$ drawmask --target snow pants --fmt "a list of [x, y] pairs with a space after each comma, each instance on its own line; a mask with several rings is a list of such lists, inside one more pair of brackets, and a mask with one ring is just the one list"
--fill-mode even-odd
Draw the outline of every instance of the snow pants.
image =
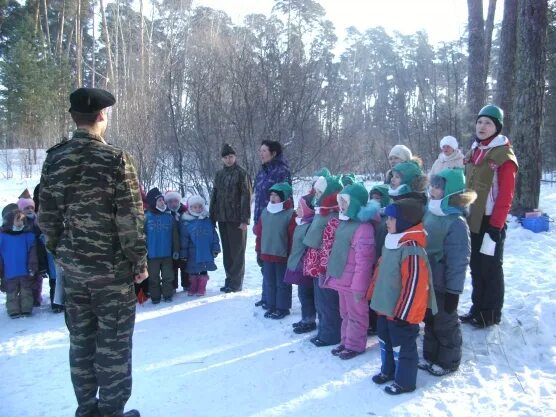
[[368, 302], [364, 296], [360, 300], [356, 301], [352, 292], [338, 290], [340, 315], [342, 319], [341, 326], [341, 343], [348, 349], [358, 352], [364, 352], [366, 348], [367, 336], [367, 332], [369, 324]]
[[[425, 330], [423, 346], [423, 355], [424, 359], [445, 369], [456, 370], [460, 365], [462, 354], [462, 336], [457, 311], [450, 313], [446, 313], [442, 307], [439, 307], [438, 313], [433, 316], [430, 308], [427, 312], [425, 319]], [[444, 306], [445, 293], [435, 292], [437, 306]]]
[[301, 305], [302, 321], [308, 323], [314, 323], [316, 320], [316, 312], [314, 291], [313, 284], [312, 280], [310, 284], [298, 284], [298, 297]]
[[269, 311], [279, 310], [288, 312], [292, 305], [292, 285], [284, 282], [284, 277], [287, 266], [287, 263], [270, 262], [264, 261], [263, 266], [263, 281], [264, 291], [266, 298], [266, 304]]
[[25, 277], [20, 277], [9, 279], [4, 279], [6, 294], [6, 307], [9, 315], [28, 314], [32, 312], [33, 306], [33, 295], [32, 290], [35, 280], [35, 276], [29, 276]]
[[393, 376], [396, 383], [402, 387], [408, 389], [412, 389], [416, 387], [418, 356], [416, 341], [419, 331], [419, 325], [405, 322], [387, 319], [386, 317], [381, 315], [377, 321], [377, 329], [381, 352], [381, 362], [382, 360], [381, 372], [386, 375]]
[[341, 339], [341, 330], [342, 320], [339, 309], [339, 299], [338, 292], [332, 289], [326, 288], [321, 288], [319, 281], [323, 280], [315, 278], [314, 282], [315, 304], [317, 312], [318, 323], [317, 328], [318, 333], [317, 334], [318, 339], [329, 344], [338, 344]]

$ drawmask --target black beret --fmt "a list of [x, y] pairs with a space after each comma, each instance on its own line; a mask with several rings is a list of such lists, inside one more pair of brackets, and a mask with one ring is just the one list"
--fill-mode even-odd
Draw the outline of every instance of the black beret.
[[69, 98], [71, 106], [69, 110], [71, 112], [73, 111], [83, 113], [96, 113], [115, 104], [116, 100], [112, 94], [105, 90], [96, 88], [79, 88], [70, 94]]

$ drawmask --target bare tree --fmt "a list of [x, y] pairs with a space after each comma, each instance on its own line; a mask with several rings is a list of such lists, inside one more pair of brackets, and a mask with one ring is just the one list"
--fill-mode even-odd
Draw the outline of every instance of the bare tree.
[[517, 32], [518, 0], [504, 0], [504, 14], [502, 24], [500, 39], [500, 47], [498, 61], [498, 68], [496, 80], [495, 102], [505, 111], [504, 122], [504, 131], [506, 135], [511, 137], [513, 114], [513, 106], [514, 80], [517, 43]]
[[520, 2], [518, 21], [518, 43], [517, 54], [516, 95], [514, 103], [514, 120], [513, 135], [515, 150], [520, 162], [521, 169], [517, 178], [515, 198], [512, 211], [516, 214], [521, 214], [526, 210], [538, 207], [540, 191], [541, 167], [541, 146], [540, 142], [545, 89], [546, 50], [547, 16], [548, 7], [547, 0], [529, 0]]

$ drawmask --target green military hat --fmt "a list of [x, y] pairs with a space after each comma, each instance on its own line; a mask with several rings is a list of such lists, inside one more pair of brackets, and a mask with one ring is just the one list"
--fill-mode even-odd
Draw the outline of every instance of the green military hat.
[[78, 88], [78, 89], [71, 93], [69, 97], [71, 106], [68, 112], [91, 113], [96, 113], [107, 107], [114, 105], [116, 101], [113, 95], [109, 92], [105, 90], [97, 88], [82, 88]]

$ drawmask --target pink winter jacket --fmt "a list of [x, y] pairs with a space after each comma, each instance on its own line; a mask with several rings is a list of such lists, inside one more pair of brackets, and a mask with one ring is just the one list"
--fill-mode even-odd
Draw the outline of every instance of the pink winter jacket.
[[[344, 271], [339, 279], [327, 276], [323, 287], [330, 288], [339, 291], [347, 291], [357, 293], [365, 294], [369, 286], [372, 277], [375, 264], [375, 247], [374, 228], [371, 223], [362, 223], [357, 229], [352, 237], [352, 241]], [[323, 248], [329, 244], [331, 249], [332, 242], [325, 242], [326, 232], [323, 237]], [[331, 226], [329, 221], [327, 228]]]

